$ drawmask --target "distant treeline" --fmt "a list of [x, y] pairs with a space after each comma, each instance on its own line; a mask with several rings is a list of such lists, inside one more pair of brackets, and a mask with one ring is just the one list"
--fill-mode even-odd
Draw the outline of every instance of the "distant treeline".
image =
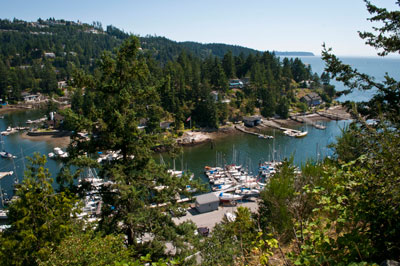
[[[121, 45], [123, 40], [131, 35], [111, 25], [104, 30], [100, 22], [95, 22], [91, 25], [79, 22], [50, 19], [45, 20], [39, 19], [35, 22], [28, 22], [20, 20], [0, 20], [0, 98], [10, 100], [21, 100], [21, 92], [25, 90], [36, 92], [61, 94], [61, 92], [57, 87], [57, 81], [70, 80], [75, 69], [82, 69], [93, 73], [98, 59], [104, 51], [112, 51]], [[229, 50], [234, 56], [246, 57], [251, 54], [256, 55], [259, 51], [239, 46], [220, 44], [203, 44], [192, 42], [175, 42], [164, 37], [152, 36], [140, 37], [141, 46], [144, 52], [156, 60], [158, 65], [164, 65], [177, 59], [184, 49], [188, 55], [204, 60], [210, 57], [217, 57], [221, 60]], [[282, 54], [275, 51], [275, 55]]]

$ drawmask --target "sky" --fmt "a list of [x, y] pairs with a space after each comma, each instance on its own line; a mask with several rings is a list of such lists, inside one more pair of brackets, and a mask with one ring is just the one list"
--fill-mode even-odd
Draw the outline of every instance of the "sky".
[[[380, 26], [366, 20], [370, 16], [362, 0], [247, 0], [203, 0], [199, 1], [191, 0], [116, 0], [112, 1], [106, 0], [0, 0], [0, 19], [11, 19], [16, 18], [29, 21], [35, 21], [39, 18], [45, 19], [52, 18], [86, 22], [90, 24], [94, 21], [100, 21], [104, 28], [108, 25], [113, 25], [127, 32], [143, 36], [148, 35], [164, 36], [174, 41], [194, 41], [204, 43], [223, 43], [243, 46], [263, 51], [305, 51], [320, 55], [323, 43], [332, 48], [334, 53], [340, 56], [376, 56], [377, 50], [365, 45], [363, 40], [358, 37], [357, 31], [371, 31], [372, 26]], [[400, 9], [395, 0], [371, 0], [378, 6], [393, 10]]]

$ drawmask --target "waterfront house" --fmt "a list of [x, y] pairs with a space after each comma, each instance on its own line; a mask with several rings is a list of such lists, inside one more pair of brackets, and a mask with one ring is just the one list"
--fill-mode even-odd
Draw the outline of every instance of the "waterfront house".
[[22, 92], [24, 93], [21, 93], [22, 98], [23, 97], [24, 102], [35, 102], [40, 100], [40, 94], [30, 94], [27, 92]]
[[322, 103], [322, 99], [317, 93], [313, 92], [310, 93], [304, 96], [300, 99], [300, 101], [305, 103], [309, 106], [316, 106], [321, 104]]
[[209, 212], [211, 211], [218, 210], [219, 204], [219, 198], [213, 193], [208, 193], [196, 197], [196, 199], [195, 206], [198, 212], [201, 213]]
[[253, 127], [258, 125], [261, 124], [261, 116], [249, 116], [247, 117], [243, 117], [243, 121], [245, 126], [249, 127]]
[[50, 128], [54, 128], [54, 129], [58, 128], [62, 124], [64, 120], [64, 116], [61, 115], [55, 112], [51, 112], [50, 115], [49, 113], [50, 119], [46, 121], [47, 127]]

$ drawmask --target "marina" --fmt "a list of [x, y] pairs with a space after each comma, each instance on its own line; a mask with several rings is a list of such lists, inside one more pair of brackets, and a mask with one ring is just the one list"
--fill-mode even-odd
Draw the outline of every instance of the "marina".
[[[308, 128], [307, 138], [287, 138], [282, 131], [260, 125], [259, 132], [257, 136], [239, 131], [214, 140], [211, 144], [207, 142], [193, 146], [184, 146], [182, 156], [178, 156], [175, 163], [179, 168], [174, 171], [189, 171], [193, 177], [203, 183], [209, 184], [209, 180], [204, 173], [204, 166], [209, 165], [222, 168], [226, 165], [234, 164], [243, 166], [248, 175], [248, 184], [254, 183], [254, 176], [257, 176], [260, 162], [279, 160], [293, 156], [295, 164], [299, 166], [309, 158], [316, 160], [333, 155], [333, 151], [325, 146], [335, 141], [335, 137], [341, 134], [341, 128], [345, 127], [348, 121], [326, 121], [327, 130], [319, 130], [315, 128]], [[5, 150], [18, 158], [12, 160], [2, 159], [0, 168], [1, 172], [15, 171], [14, 176], [5, 176], [0, 182], [7, 195], [12, 195], [13, 185], [16, 179], [20, 181], [27, 163], [26, 156], [32, 156], [35, 151], [43, 154], [56, 153], [55, 148], [58, 147], [63, 153], [66, 147], [61, 145], [57, 137], [51, 137], [25, 138], [21, 131], [7, 136], [3, 136]], [[5, 118], [0, 120], [0, 130], [5, 130], [9, 126], [14, 127], [22, 125], [28, 120], [35, 120], [43, 118], [43, 113], [38, 109], [4, 114]], [[237, 190], [242, 190], [242, 194], [252, 195], [257, 194], [256, 187], [235, 187], [239, 184], [228, 187], [230, 181], [221, 179], [214, 182], [223, 188], [214, 192], [233, 193]], [[63, 163], [58, 160], [48, 160], [47, 165], [54, 179]], [[98, 155], [99, 160], [110, 160], [119, 158], [118, 151], [106, 151]], [[163, 161], [168, 168], [173, 169], [173, 160], [163, 153]], [[307, 125], [301, 124], [293, 128], [303, 132]], [[265, 136], [274, 136], [274, 139], [266, 140], [258, 135]], [[235, 172], [230, 176], [235, 178]], [[210, 192], [213, 187], [210, 183]]]

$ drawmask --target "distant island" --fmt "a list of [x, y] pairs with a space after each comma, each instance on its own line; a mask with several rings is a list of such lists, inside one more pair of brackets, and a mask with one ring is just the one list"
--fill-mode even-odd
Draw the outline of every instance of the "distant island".
[[274, 53], [278, 56], [315, 56], [312, 52], [296, 51], [285, 51], [287, 52], [274, 51]]

